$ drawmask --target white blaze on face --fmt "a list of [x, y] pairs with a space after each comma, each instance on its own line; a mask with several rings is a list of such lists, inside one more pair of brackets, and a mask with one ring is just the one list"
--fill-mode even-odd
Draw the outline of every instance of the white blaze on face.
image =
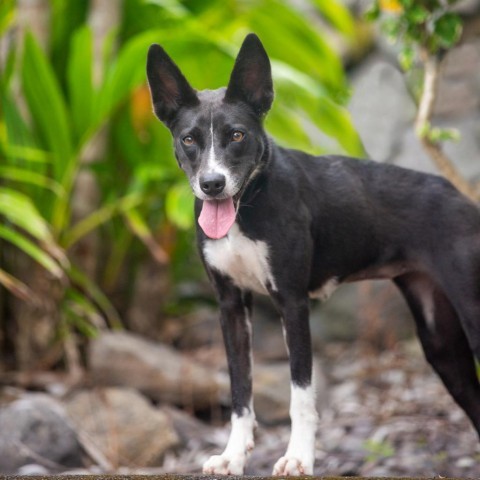
[[312, 475], [315, 456], [315, 438], [318, 420], [315, 403], [315, 390], [313, 386], [301, 387], [291, 384], [291, 403], [290, 407], [291, 427], [291, 435], [287, 450], [284, 456], [279, 459], [275, 465], [273, 472], [274, 475], [287, 475], [291, 476], [306, 475]]
[[215, 171], [216, 163], [215, 149], [214, 142], [214, 141], [213, 119], [211, 115], [210, 132], [210, 142], [211, 140], [207, 166], [207, 171], [211, 171], [209, 170]]
[[195, 195], [201, 199], [206, 199], [207, 197], [202, 191], [200, 187], [200, 179], [202, 175], [215, 173], [223, 175], [226, 179], [226, 183], [224, 191], [226, 197], [233, 197], [238, 191], [237, 183], [234, 179], [231, 172], [223, 162], [221, 156], [219, 156], [215, 148], [215, 134], [213, 124], [213, 113], [211, 113], [211, 118], [208, 143], [208, 154], [195, 177], [193, 180], [192, 185]]

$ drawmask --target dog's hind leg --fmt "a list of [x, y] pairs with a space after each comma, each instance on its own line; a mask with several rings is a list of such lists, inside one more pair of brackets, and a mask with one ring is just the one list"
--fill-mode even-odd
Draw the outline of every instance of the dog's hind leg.
[[451, 303], [440, 287], [433, 282], [430, 277], [422, 273], [411, 273], [395, 278], [395, 282], [403, 294], [411, 310], [415, 320], [419, 337], [427, 359], [442, 380], [448, 390], [457, 403], [465, 412], [472, 422], [476, 430], [480, 435], [480, 387], [475, 366], [475, 360], [458, 315]]
[[231, 432], [226, 448], [222, 454], [210, 457], [203, 465], [203, 473], [210, 474], [242, 475], [248, 455], [254, 446], [254, 429], [256, 425], [252, 399], [252, 382], [251, 325], [250, 320], [252, 300], [251, 295], [233, 286], [228, 279], [217, 278], [215, 283], [220, 302], [221, 318], [221, 324], [227, 356], [231, 385], [232, 401]]
[[318, 420], [318, 416], [316, 410], [314, 385], [312, 385], [312, 353], [309, 323], [309, 313], [308, 298], [282, 300], [278, 295], [273, 295], [279, 309], [284, 323], [286, 342], [289, 353], [291, 374], [291, 401], [290, 406], [291, 428], [291, 436], [285, 455], [276, 462], [273, 471], [273, 475], [287, 476], [312, 475], [315, 456], [315, 437]]

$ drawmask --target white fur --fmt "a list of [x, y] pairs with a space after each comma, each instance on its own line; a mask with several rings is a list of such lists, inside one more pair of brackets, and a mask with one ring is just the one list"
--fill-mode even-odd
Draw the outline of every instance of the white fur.
[[315, 390], [312, 385], [304, 388], [291, 384], [291, 394], [290, 415], [292, 424], [291, 429], [291, 435], [287, 450], [284, 456], [279, 459], [276, 463], [273, 470], [273, 475], [289, 476], [308, 475], [312, 475], [315, 456], [315, 437], [317, 428], [318, 418], [315, 405]]
[[195, 194], [199, 198], [203, 200], [210, 198], [204, 194], [200, 187], [200, 179], [202, 175], [216, 173], [221, 174], [225, 177], [226, 181], [224, 192], [225, 197], [233, 197], [238, 191], [239, 187], [228, 168], [218, 159], [215, 150], [215, 139], [212, 116], [211, 115], [210, 132], [210, 146], [207, 159], [204, 165], [203, 164], [191, 183]]
[[332, 278], [325, 282], [319, 289], [309, 292], [310, 298], [317, 298], [322, 301], [326, 301], [332, 294], [338, 286], [338, 278]]
[[220, 455], [211, 456], [203, 465], [203, 473], [209, 474], [242, 475], [248, 455], [254, 447], [254, 430], [256, 423], [252, 407], [249, 409], [245, 408], [241, 417], [234, 413], [231, 420], [232, 425], [229, 440], [224, 452]]
[[224, 274], [228, 275], [239, 288], [249, 289], [262, 294], [268, 294], [267, 284], [271, 289], [276, 290], [276, 285], [269, 264], [269, 254], [268, 245], [262, 241], [254, 241], [243, 235], [237, 223], [234, 223], [226, 237], [217, 240], [207, 239], [204, 244], [203, 251], [206, 261], [209, 265]]

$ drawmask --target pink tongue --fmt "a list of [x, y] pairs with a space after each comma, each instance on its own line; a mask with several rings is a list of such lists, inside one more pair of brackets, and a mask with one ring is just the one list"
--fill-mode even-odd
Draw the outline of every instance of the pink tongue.
[[225, 236], [235, 221], [236, 214], [232, 198], [229, 198], [224, 200], [205, 200], [198, 220], [199, 224], [206, 235], [213, 239], [219, 239]]

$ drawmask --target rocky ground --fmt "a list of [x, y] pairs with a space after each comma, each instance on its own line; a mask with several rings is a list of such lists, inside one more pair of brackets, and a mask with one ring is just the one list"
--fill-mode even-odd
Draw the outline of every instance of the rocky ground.
[[[90, 377], [79, 387], [72, 388], [58, 379], [44, 382], [41, 393], [9, 387], [2, 388], [0, 415], [0, 463], [2, 473], [199, 473], [202, 464], [208, 456], [222, 449], [228, 439], [227, 411], [228, 389], [223, 372], [209, 367], [206, 358], [221, 365], [223, 357], [217, 346], [211, 346], [210, 353], [184, 354], [165, 346], [159, 346], [125, 333], [108, 333], [93, 343]], [[321, 416], [317, 441], [317, 459], [315, 473], [320, 475], [411, 476], [443, 476], [480, 477], [480, 446], [472, 427], [425, 362], [416, 342], [409, 340], [381, 353], [368, 351], [357, 343], [328, 344], [317, 359], [317, 378]], [[288, 368], [283, 360], [268, 363], [261, 359], [255, 383], [260, 424], [256, 439], [256, 447], [250, 459], [246, 473], [258, 475], [270, 474], [273, 463], [284, 452], [288, 439]]]
[[[332, 346], [327, 352], [324, 369], [327, 373], [329, 394], [322, 410], [317, 443], [317, 459], [315, 470], [316, 475], [407, 476], [441, 476], [478, 477], [480, 473], [480, 447], [477, 437], [462, 411], [455, 405], [440, 382], [426, 364], [421, 353], [414, 342], [399, 345], [392, 351], [377, 355], [360, 353], [359, 349], [343, 345]], [[274, 463], [283, 452], [288, 441], [289, 429], [287, 425], [271, 427], [261, 426], [257, 436], [257, 445], [251, 457], [246, 474], [269, 475]], [[218, 447], [205, 448], [193, 440], [193, 444], [184, 450], [186, 456], [170, 456], [162, 471], [192, 471], [206, 458], [206, 454], [216, 452]], [[220, 445], [227, 440], [228, 428], [213, 429], [213, 436]]]

